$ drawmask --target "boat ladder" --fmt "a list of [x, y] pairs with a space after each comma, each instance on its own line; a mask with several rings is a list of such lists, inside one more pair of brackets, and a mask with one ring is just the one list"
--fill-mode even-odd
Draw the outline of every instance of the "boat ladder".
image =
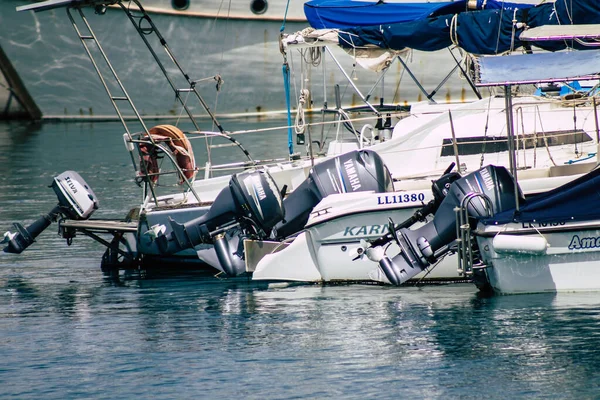
[[[94, 32], [81, 7], [67, 7], [67, 15], [83, 46], [116, 112], [119, 119], [125, 130], [124, 136], [129, 143], [133, 143], [135, 135], [131, 131], [129, 125], [125, 120], [124, 107], [129, 107], [134, 114], [136, 119], [151, 142], [155, 144], [148, 132], [149, 130], [127, 91]], [[152, 193], [152, 197], [156, 198], [153, 185], [149, 183], [148, 178], [144, 187], [143, 197], [145, 198], [149, 189]], [[103, 73], [96, 58], [104, 60], [106, 67], [110, 72], [110, 74]], [[75, 19], [72, 10], [77, 11], [84, 27], [81, 29]], [[132, 157], [134, 164], [134, 168], [137, 173], [137, 165]], [[148, 177], [147, 171], [141, 171], [144, 176]], [[95, 44], [95, 49], [91, 48]], [[141, 157], [142, 155], [138, 148]]]
[[[139, 0], [132, 0], [126, 4], [121, 0], [94, 0], [96, 14], [105, 14], [107, 6], [113, 5], [122, 9], [143, 41], [173, 92], [182, 110], [194, 127], [189, 133], [200, 134], [201, 129], [187, 102], [188, 95], [193, 95], [199, 102], [212, 121], [213, 125], [217, 127], [219, 132], [213, 132], [210, 136], [219, 136], [239, 147], [248, 160], [245, 165], [257, 165], [244, 147], [224, 130], [207, 104], [201, 96], [196, 86], [199, 81], [191, 79], [189, 74], [185, 72], [151, 18], [141, 5]], [[138, 145], [145, 142], [163, 150], [159, 143], [155, 141], [149, 133], [148, 127], [141, 116], [94, 32], [83, 11], [86, 4], [67, 6], [67, 14], [116, 112], [119, 119], [125, 130], [124, 134], [126, 145], [131, 154], [133, 146], [137, 147], [140, 158], [144, 157]], [[155, 186], [152, 182], [152, 177], [143, 165], [138, 169], [136, 161], [132, 154], [132, 159], [136, 173], [144, 179], [144, 187], [143, 198], [148, 198], [148, 193], [156, 201]], [[198, 202], [202, 201], [193, 186], [193, 181], [186, 178], [180, 167], [174, 162], [175, 172], [179, 174], [186, 189], [192, 193]], [[160, 47], [164, 50], [169, 61], [173, 63], [175, 72], [169, 72], [157, 54]], [[133, 134], [127, 121], [132, 110], [135, 119], [141, 128], [141, 135], [138, 129]], [[150, 35], [154, 35], [156, 40], [150, 41]], [[187, 87], [178, 88], [176, 83]], [[98, 65], [101, 60], [106, 64]], [[130, 3], [136, 3], [133, 8]], [[77, 23], [75, 17], [78, 13]]]
[[458, 267], [457, 271], [460, 276], [471, 278], [474, 270], [485, 268], [486, 266], [481, 260], [478, 248], [474, 245], [475, 237], [471, 224], [474, 218], [469, 215], [469, 207], [472, 207], [472, 203], [477, 200], [482, 204], [488, 217], [493, 215], [493, 209], [491, 201], [486, 195], [479, 193], [468, 193], [462, 200], [460, 206], [455, 207], [456, 219], [457, 247], [458, 263]]

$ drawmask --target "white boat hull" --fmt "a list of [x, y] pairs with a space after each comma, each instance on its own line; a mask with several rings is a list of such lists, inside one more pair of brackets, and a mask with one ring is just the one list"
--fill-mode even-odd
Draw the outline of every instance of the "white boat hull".
[[[362, 240], [375, 239], [387, 233], [389, 217], [397, 224], [407, 219], [425, 202], [429, 201], [432, 197], [430, 189], [419, 190], [387, 193], [360, 193], [328, 196], [315, 208], [304, 232], [298, 235], [288, 247], [283, 246], [273, 253], [265, 255], [257, 264], [249, 267], [253, 272], [253, 280], [319, 282], [369, 282], [390, 283], [376, 263], [365, 257], [355, 258], [356, 249], [360, 247]], [[419, 274], [415, 279], [438, 280], [456, 280], [461, 279], [456, 270], [457, 262], [453, 257], [446, 257], [433, 269]], [[397, 254], [399, 249], [394, 243], [388, 250], [388, 254]]]
[[[478, 242], [482, 258], [487, 267], [478, 273], [487, 281], [494, 292], [501, 294], [551, 292], [600, 291], [600, 226], [596, 223], [581, 224], [569, 223], [560, 225], [560, 230], [551, 231], [536, 223], [525, 226], [510, 226], [487, 228], [488, 232], [501, 230], [506, 227], [507, 232], [499, 234], [509, 236], [521, 241], [531, 238], [545, 238], [548, 244], [546, 251], [540, 253], [538, 248], [529, 250], [525, 248], [511, 250], [499, 249], [494, 246], [493, 237], [479, 237]], [[524, 235], [516, 234], [524, 229], [533, 230], [528, 226], [534, 224], [541, 233], [535, 232]]]
[[[253, 280], [320, 282], [371, 282], [390, 283], [377, 264], [369, 260], [366, 256], [356, 259], [354, 255], [362, 240], [371, 240], [380, 237], [388, 232], [387, 226], [390, 218], [397, 224], [406, 220], [419, 208], [432, 198], [430, 179], [416, 179], [396, 182], [396, 192], [384, 193], [362, 193], [331, 195], [322, 200], [313, 210], [304, 232], [285, 245], [274, 244], [270, 247], [260, 244], [246, 245], [253, 254], [247, 264], [247, 269], [253, 273]], [[548, 191], [580, 176], [583, 171], [589, 171], [590, 165], [579, 164], [570, 166], [562, 171], [565, 175], [555, 177], [538, 175], [531, 176], [521, 182], [521, 186], [525, 194], [533, 194]], [[427, 269], [415, 277], [416, 280], [431, 281], [459, 281], [467, 279], [458, 272], [458, 259], [454, 254], [448, 254], [433, 268]], [[387, 251], [388, 256], [392, 257], [399, 253], [399, 248], [393, 243]], [[421, 222], [410, 227], [414, 229], [420, 227]]]

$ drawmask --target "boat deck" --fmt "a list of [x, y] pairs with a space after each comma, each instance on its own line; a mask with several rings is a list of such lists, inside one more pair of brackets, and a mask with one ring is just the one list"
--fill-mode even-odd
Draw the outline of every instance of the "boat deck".
[[[119, 247], [121, 243], [128, 243], [124, 238], [125, 234], [136, 234], [138, 226], [138, 221], [130, 221], [101, 219], [79, 220], [64, 219], [59, 221], [59, 231], [69, 244], [78, 232], [89, 237], [106, 247], [107, 251], [103, 257], [102, 266], [103, 271], [118, 269], [121, 265], [136, 266], [135, 261], [137, 257], [129, 251], [125, 251]], [[99, 235], [112, 235], [112, 239], [107, 240]], [[123, 261], [119, 261], [118, 256], [121, 255]]]

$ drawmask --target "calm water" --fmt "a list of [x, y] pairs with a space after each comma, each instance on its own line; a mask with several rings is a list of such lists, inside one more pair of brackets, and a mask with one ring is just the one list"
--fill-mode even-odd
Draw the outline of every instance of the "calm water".
[[[208, 274], [165, 274], [161, 276], [123, 275], [117, 280], [104, 277], [98, 269], [103, 248], [85, 237], [77, 237], [70, 248], [56, 234], [56, 227], [51, 227], [21, 256], [0, 253], [0, 397], [24, 399], [105, 398], [226, 398], [280, 399], [297, 398], [436, 398], [531, 398], [600, 398], [600, 294], [529, 295], [482, 298], [469, 284], [395, 288], [365, 285], [343, 286], [268, 286], [243, 279], [219, 280]], [[95, 190], [101, 206], [95, 217], [119, 217], [139, 200], [118, 124], [46, 124], [39, 126], [0, 123], [0, 229], [9, 229], [14, 221], [29, 223], [56, 204], [54, 193], [48, 186], [54, 176], [68, 169], [77, 170]], [[273, 156], [285, 154], [286, 139], [266, 133], [243, 142], [253, 151]]]

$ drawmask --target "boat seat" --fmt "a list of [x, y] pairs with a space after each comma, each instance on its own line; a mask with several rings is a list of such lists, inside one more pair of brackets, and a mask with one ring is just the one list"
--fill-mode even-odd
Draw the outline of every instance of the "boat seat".
[[595, 161], [590, 163], [580, 163], [565, 165], [559, 165], [550, 167], [549, 175], [550, 177], [563, 176], [582, 174], [590, 172], [597, 163]]

